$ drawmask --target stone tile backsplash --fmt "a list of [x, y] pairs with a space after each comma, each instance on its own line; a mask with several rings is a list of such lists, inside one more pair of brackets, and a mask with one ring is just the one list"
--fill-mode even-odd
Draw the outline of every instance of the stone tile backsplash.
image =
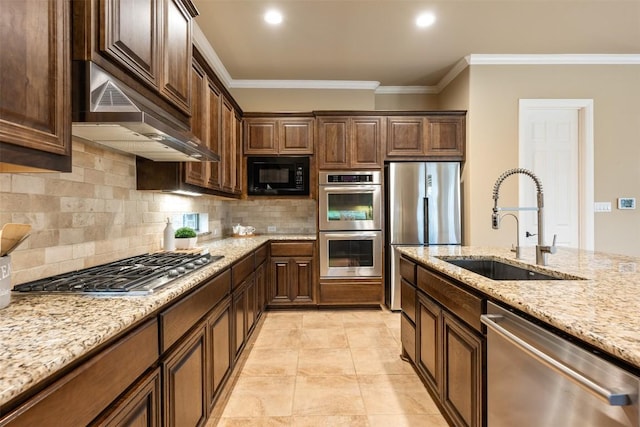
[[12, 255], [12, 283], [17, 284], [160, 249], [166, 217], [187, 212], [208, 213], [210, 228], [221, 227], [223, 236], [232, 235], [231, 226], [238, 223], [255, 226], [258, 233], [266, 233], [268, 225], [275, 225], [278, 234], [316, 233], [316, 203], [312, 200], [278, 200], [238, 201], [212, 197], [188, 197], [156, 192], [137, 191], [135, 180], [135, 157], [88, 143], [73, 141], [73, 166], [72, 173], [0, 174], [0, 225], [10, 222], [29, 223], [33, 228], [31, 235]]

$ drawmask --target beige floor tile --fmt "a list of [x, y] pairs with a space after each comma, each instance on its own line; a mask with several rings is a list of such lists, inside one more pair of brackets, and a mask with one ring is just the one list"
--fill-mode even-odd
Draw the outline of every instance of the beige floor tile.
[[303, 314], [302, 326], [306, 329], [311, 328], [318, 328], [322, 329], [329, 328], [343, 328], [343, 321], [340, 312], [334, 311], [323, 311], [313, 311]]
[[374, 415], [368, 417], [369, 425], [371, 427], [391, 427], [389, 426], [398, 427], [448, 427], [448, 424], [441, 415], [422, 415], [400, 414], [395, 414], [393, 415]]
[[273, 417], [288, 416], [292, 415], [292, 404], [294, 393], [295, 377], [250, 377], [241, 375], [238, 380], [228, 401], [221, 418], [242, 418], [265, 417]]
[[391, 348], [399, 348], [399, 344], [387, 328], [383, 325], [378, 327], [345, 327], [345, 331], [347, 335], [349, 346], [351, 348], [370, 348], [374, 347]]
[[368, 415], [387, 414], [439, 414], [439, 410], [433, 401], [422, 383], [415, 374], [413, 375], [388, 375], [358, 376], [358, 379]]
[[334, 348], [332, 349], [301, 349], [299, 353], [298, 366], [298, 375], [313, 376], [342, 375], [356, 375], [351, 352], [348, 348]]
[[299, 349], [301, 344], [302, 330], [300, 329], [263, 329], [260, 332], [255, 342], [254, 347], [257, 348], [269, 348], [292, 349]]
[[342, 312], [342, 320], [345, 328], [352, 327], [386, 327], [385, 321], [387, 314], [381, 310], [375, 310], [355, 310]]
[[[299, 416], [294, 417], [291, 426], [296, 427], [368, 427], [369, 425], [367, 417], [362, 415], [355, 415], [353, 416]], [[393, 425], [392, 423], [387, 426]]]
[[298, 312], [291, 312], [293, 313], [285, 312], [268, 312], [262, 325], [262, 329], [297, 329], [302, 328], [303, 324], [303, 314]]
[[299, 351], [295, 349], [279, 348], [252, 348], [250, 353], [241, 371], [241, 375], [246, 376], [293, 376], [297, 375], [298, 355]]
[[301, 343], [301, 348], [305, 348], [309, 349], [314, 348], [348, 348], [349, 345], [347, 340], [347, 336], [345, 332], [342, 328], [316, 329], [310, 329], [306, 328], [302, 330]]
[[365, 406], [360, 391], [357, 378], [353, 376], [297, 376], [296, 381], [293, 405], [293, 412], [294, 416], [307, 415], [365, 415]]
[[397, 348], [372, 347], [370, 348], [352, 348], [351, 351], [356, 372], [357, 375], [385, 375], [398, 374], [413, 375], [415, 372], [409, 363], [405, 362], [400, 358], [401, 352], [399, 345]]
[[[222, 418], [216, 427], [283, 427], [292, 425], [293, 418], [289, 417], [253, 417], [249, 418]], [[208, 425], [205, 427], [214, 427]]]

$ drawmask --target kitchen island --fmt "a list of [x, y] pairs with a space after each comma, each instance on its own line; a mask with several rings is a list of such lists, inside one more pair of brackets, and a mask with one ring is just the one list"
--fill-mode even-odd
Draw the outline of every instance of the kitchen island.
[[[517, 309], [626, 363], [640, 371], [640, 269], [640, 259], [634, 257], [563, 248], [558, 248], [557, 253], [549, 256], [548, 266], [539, 266], [535, 264], [534, 248], [524, 248], [522, 259], [516, 260], [513, 253], [506, 248], [484, 247], [434, 246], [430, 247], [400, 247], [399, 251], [406, 256], [487, 295], [490, 299]], [[525, 281], [494, 281], [447, 262], [439, 257], [485, 258], [489, 257], [519, 265], [524, 265], [532, 269], [552, 275], [557, 273], [579, 277], [585, 280]]]
[[39, 389], [87, 358], [92, 357], [107, 344], [121, 337], [134, 327], [141, 325], [210, 278], [226, 270], [269, 241], [284, 240], [315, 240], [315, 235], [263, 235], [254, 237], [232, 238], [202, 243], [198, 245], [213, 255], [225, 255], [222, 259], [179, 279], [157, 292], [141, 296], [106, 296], [65, 294], [61, 295], [45, 294], [12, 295], [10, 305], [0, 311], [0, 372], [0, 415], [4, 416], [10, 408], [23, 401], [35, 389]]

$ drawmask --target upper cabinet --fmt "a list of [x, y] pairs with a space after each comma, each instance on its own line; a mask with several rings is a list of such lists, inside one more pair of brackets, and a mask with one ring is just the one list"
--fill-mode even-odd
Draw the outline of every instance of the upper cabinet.
[[8, 24], [0, 26], [0, 38], [2, 45], [0, 52], [0, 84], [2, 88], [0, 95], [0, 172], [22, 172], [42, 170], [71, 172], [71, 123], [70, 54], [69, 41], [71, 29], [69, 3], [65, 0], [55, 0], [44, 2], [40, 0], [2, 2], [2, 20]]
[[448, 112], [430, 112], [419, 115], [391, 116], [387, 117], [387, 131], [386, 158], [405, 158], [426, 157], [447, 160], [463, 160], [465, 151], [465, 112], [454, 111]]
[[192, 19], [198, 14], [190, 0], [87, 0], [73, 2], [74, 31], [73, 60], [92, 60], [112, 74], [145, 95], [158, 97], [169, 106], [188, 116], [191, 114]]
[[385, 125], [384, 117], [374, 116], [355, 116], [321, 116], [317, 117], [318, 165], [318, 169], [359, 169], [378, 168], [382, 167], [381, 147], [384, 134], [383, 129]]
[[313, 154], [314, 130], [314, 117], [298, 117], [292, 116], [282, 117], [244, 116], [244, 154], [251, 155], [290, 155]]

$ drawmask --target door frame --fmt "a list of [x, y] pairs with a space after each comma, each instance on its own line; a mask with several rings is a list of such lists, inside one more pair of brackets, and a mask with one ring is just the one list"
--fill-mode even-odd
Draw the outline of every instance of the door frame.
[[578, 178], [579, 192], [578, 196], [579, 204], [579, 248], [586, 250], [594, 250], [594, 136], [594, 104], [593, 99], [519, 99], [519, 164], [523, 164], [524, 159], [525, 123], [525, 111], [530, 110], [569, 109], [578, 111]]

